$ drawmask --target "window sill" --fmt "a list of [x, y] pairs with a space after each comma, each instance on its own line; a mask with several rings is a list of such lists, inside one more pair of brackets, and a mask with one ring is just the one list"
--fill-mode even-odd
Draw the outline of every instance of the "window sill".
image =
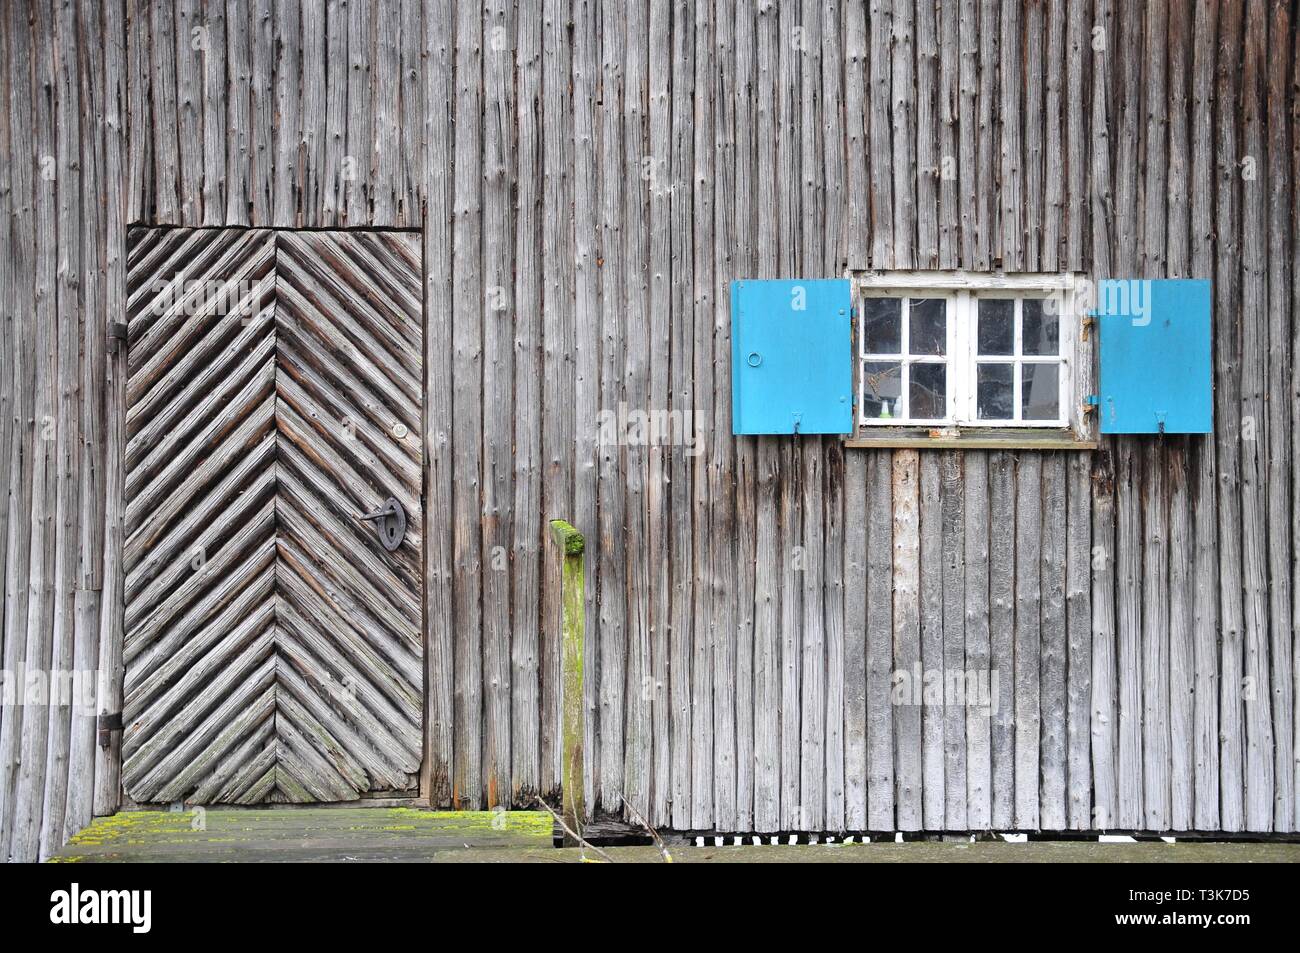
[[1098, 446], [1097, 438], [1081, 437], [1069, 428], [1039, 430], [993, 429], [965, 428], [956, 433], [901, 426], [896, 428], [863, 428], [856, 434], [845, 439], [844, 447], [856, 449], [966, 449], [1055, 451], [1060, 450], [1095, 450]]

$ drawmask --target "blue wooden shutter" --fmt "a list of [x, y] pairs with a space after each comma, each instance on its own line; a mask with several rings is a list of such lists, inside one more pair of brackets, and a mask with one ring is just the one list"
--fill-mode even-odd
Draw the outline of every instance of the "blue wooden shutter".
[[1100, 368], [1097, 401], [1102, 434], [1166, 433], [1208, 433], [1212, 431], [1213, 399], [1211, 340], [1211, 284], [1209, 280], [1171, 279], [1099, 281], [1095, 313], [1100, 327]]
[[844, 434], [852, 430], [851, 282], [838, 280], [744, 280], [731, 283], [732, 341], [733, 434]]

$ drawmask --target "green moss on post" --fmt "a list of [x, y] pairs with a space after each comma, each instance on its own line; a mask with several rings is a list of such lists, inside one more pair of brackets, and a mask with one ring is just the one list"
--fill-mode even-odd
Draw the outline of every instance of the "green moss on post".
[[[563, 560], [561, 575], [562, 607], [561, 686], [562, 690], [561, 755], [562, 812], [565, 822], [574, 832], [580, 832], [580, 825], [585, 815], [583, 762], [584, 628], [585, 613], [584, 538], [571, 524], [563, 520], [551, 520], [552, 534], [561, 551]], [[566, 834], [565, 841], [569, 846], [570, 837]]]

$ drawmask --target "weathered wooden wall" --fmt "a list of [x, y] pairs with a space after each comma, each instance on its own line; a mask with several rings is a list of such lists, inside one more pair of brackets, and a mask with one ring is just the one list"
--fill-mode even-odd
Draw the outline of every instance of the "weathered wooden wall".
[[[544, 517], [567, 516], [589, 536], [589, 803], [613, 811], [623, 793], [657, 825], [720, 830], [1033, 828], [1290, 831], [1297, 825], [1294, 682], [1300, 532], [1290, 435], [1300, 423], [1292, 318], [1300, 309], [1297, 8], [1293, 0], [1124, 0], [488, 1], [480, 8], [450, 0], [191, 0], [6, 3], [0, 94], [2, 235], [0, 391], [4, 667], [101, 668], [100, 710], [120, 704], [120, 440], [107, 399], [122, 382], [106, 327], [121, 311], [127, 224], [423, 227], [426, 274], [428, 786], [438, 804], [521, 804], [557, 786], [557, 564], [544, 547]], [[1100, 277], [1211, 276], [1216, 281], [1216, 436], [1109, 440], [1098, 454], [845, 451], [836, 439], [732, 439], [726, 283], [734, 277], [839, 276], [846, 267], [1082, 270]], [[31, 859], [116, 802], [116, 751], [96, 748], [92, 715], [21, 705], [0, 714], [0, 813], [7, 856]], [[1002, 697], [998, 711], [890, 705], [890, 673], [917, 662], [929, 670], [997, 669]], [[706, 448], [602, 442], [597, 416], [622, 404], [639, 411], [691, 411]]]

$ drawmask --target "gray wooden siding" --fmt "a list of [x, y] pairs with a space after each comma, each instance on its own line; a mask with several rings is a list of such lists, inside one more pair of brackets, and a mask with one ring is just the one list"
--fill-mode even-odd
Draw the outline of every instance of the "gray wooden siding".
[[[1294, 682], [1300, 516], [1291, 435], [1300, 424], [1292, 357], [1300, 299], [1297, 9], [1293, 2], [787, 0], [489, 3], [401, 0], [32, 2], [5, 5], [0, 96], [1, 195], [0, 499], [4, 666], [101, 668], [100, 711], [121, 708], [121, 427], [110, 411], [124, 371], [106, 333], [124, 301], [127, 224], [423, 228], [426, 276], [427, 788], [440, 805], [522, 804], [557, 787], [557, 593], [543, 519], [569, 516], [589, 537], [588, 804], [616, 810], [622, 792], [657, 825], [735, 830], [1017, 827], [1290, 831], [1297, 825]], [[851, 451], [832, 439], [731, 439], [727, 282], [735, 277], [839, 276], [845, 267], [1081, 270], [1105, 277], [1211, 276], [1216, 281], [1216, 436], [1107, 440], [1096, 454]], [[32, 858], [117, 802], [117, 750], [96, 747], [93, 715], [27, 705], [0, 712], [0, 845], [11, 858]], [[891, 705], [891, 673], [918, 658], [924, 669], [996, 668], [1002, 695], [996, 713]], [[594, 415], [624, 403], [633, 411], [691, 411], [705, 446], [602, 444]]]

